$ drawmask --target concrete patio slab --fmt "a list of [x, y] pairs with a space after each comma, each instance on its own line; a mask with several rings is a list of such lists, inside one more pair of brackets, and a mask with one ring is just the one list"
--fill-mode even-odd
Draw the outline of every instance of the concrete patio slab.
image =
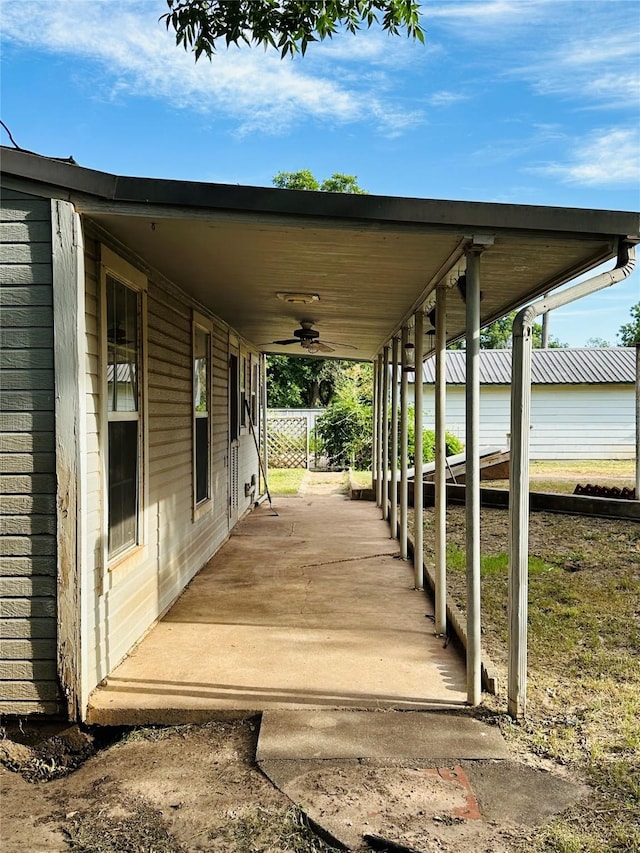
[[220, 717], [243, 715], [273, 709], [346, 708], [369, 709], [396, 708], [408, 709], [457, 708], [466, 702], [464, 663], [456, 649], [433, 635], [432, 604], [424, 592], [414, 590], [412, 566], [398, 559], [397, 545], [375, 505], [350, 501], [342, 494], [308, 495], [275, 499], [276, 516], [265, 503], [240, 522], [230, 539], [199, 573], [172, 608], [91, 696], [87, 722], [108, 725], [194, 722]]
[[280, 759], [366, 759], [389, 763], [404, 759], [428, 761], [474, 759], [507, 759], [508, 752], [503, 738], [498, 728], [469, 717], [444, 714], [414, 712], [384, 713], [337, 711], [268, 711], [263, 714], [257, 750], [257, 761]]

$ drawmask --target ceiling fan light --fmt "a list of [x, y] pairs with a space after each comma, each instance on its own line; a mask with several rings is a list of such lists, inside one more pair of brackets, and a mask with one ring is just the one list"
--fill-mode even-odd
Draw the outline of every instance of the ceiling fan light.
[[320, 301], [319, 295], [315, 293], [291, 292], [277, 292], [276, 294], [277, 298], [290, 304], [310, 304], [314, 302]]

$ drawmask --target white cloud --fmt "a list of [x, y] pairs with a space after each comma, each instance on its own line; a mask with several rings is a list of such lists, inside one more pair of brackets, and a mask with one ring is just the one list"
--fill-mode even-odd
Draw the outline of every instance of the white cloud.
[[614, 128], [592, 132], [584, 142], [576, 144], [569, 158], [564, 162], [556, 162], [533, 168], [530, 171], [557, 177], [564, 183], [586, 186], [615, 186], [628, 185], [635, 186], [640, 180], [640, 163], [638, 155], [640, 148], [640, 134], [637, 128]]
[[446, 107], [468, 100], [470, 96], [461, 92], [454, 92], [442, 90], [434, 93], [428, 97], [427, 102], [434, 107]]
[[529, 80], [536, 92], [543, 95], [558, 95], [578, 101], [590, 101], [605, 107], [630, 107], [636, 110], [640, 91], [640, 34], [636, 27], [611, 35], [593, 34], [589, 37], [570, 39], [553, 50], [546, 51], [537, 57], [535, 63], [516, 68], [514, 73]]
[[[96, 63], [101, 66], [102, 76], [96, 82], [102, 94], [116, 99], [125, 95], [163, 99], [177, 107], [209, 113], [221, 112], [236, 119], [240, 133], [256, 132], [279, 133], [303, 117], [340, 124], [374, 119], [381, 132], [396, 134], [399, 129], [413, 125], [422, 118], [417, 112], [391, 107], [379, 93], [380, 89], [362, 79], [345, 83], [337, 62], [326, 68], [321, 62], [311, 63], [308, 55], [303, 62], [280, 59], [277, 53], [256, 48], [219, 50], [211, 62], [202, 58], [196, 65], [192, 55], [177, 47], [173, 35], [157, 20], [165, 7], [160, 3], [89, 0], [2, 0], [2, 34], [4, 39], [17, 45]], [[380, 54], [380, 45], [374, 40], [355, 39], [364, 55], [369, 51], [370, 59]]]

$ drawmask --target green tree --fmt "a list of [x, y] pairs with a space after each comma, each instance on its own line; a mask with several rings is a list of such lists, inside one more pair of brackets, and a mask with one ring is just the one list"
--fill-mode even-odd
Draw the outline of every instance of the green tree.
[[341, 361], [279, 355], [269, 355], [267, 359], [267, 388], [268, 406], [274, 408], [314, 408], [328, 405], [333, 398], [338, 378], [343, 365]]
[[283, 57], [300, 52], [304, 54], [310, 43], [330, 38], [342, 28], [353, 35], [364, 25], [368, 28], [378, 23], [393, 36], [404, 31], [410, 37], [424, 43], [424, 35], [419, 22], [419, 3], [414, 0], [307, 0], [233, 0], [167, 0], [168, 12], [161, 16], [167, 28], [175, 31], [176, 43], [193, 52], [196, 62], [203, 54], [210, 59], [221, 42], [226, 46], [243, 43], [275, 48]]
[[359, 187], [356, 176], [339, 173], [334, 173], [331, 177], [319, 182], [308, 169], [295, 172], [281, 172], [274, 176], [272, 182], [277, 188], [284, 189], [319, 191], [353, 194], [366, 194], [366, 191]]
[[[480, 349], [506, 349], [511, 347], [512, 330], [513, 322], [517, 312], [513, 311], [483, 328], [480, 333]], [[542, 348], [542, 323], [534, 323], [532, 329], [533, 348]], [[554, 336], [549, 336], [548, 348], [561, 348], [567, 346]], [[464, 349], [465, 345], [464, 340], [451, 345], [450, 349]]]
[[585, 347], [590, 348], [607, 348], [611, 346], [610, 342], [602, 338], [598, 337], [589, 337], [585, 342]]
[[618, 333], [618, 337], [622, 346], [634, 346], [640, 343], [640, 302], [631, 306], [630, 311], [631, 318], [630, 322], [622, 325]]
[[333, 467], [345, 467], [350, 466], [361, 469], [367, 469], [371, 467], [372, 444], [372, 402], [373, 366], [369, 363], [347, 363], [343, 367], [337, 382], [334, 398], [324, 414], [316, 422], [318, 433], [323, 443], [324, 451]]

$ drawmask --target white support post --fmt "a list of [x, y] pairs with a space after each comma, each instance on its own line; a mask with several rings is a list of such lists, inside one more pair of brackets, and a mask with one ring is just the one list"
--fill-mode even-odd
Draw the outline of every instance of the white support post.
[[401, 340], [401, 354], [402, 364], [400, 398], [400, 525], [399, 537], [400, 541], [400, 556], [405, 561], [408, 556], [408, 368], [407, 347], [409, 336], [409, 328], [405, 325], [402, 329]]
[[391, 403], [391, 432], [390, 455], [390, 515], [389, 515], [391, 538], [398, 538], [398, 396], [399, 392], [398, 381], [399, 340], [395, 336], [392, 341]]
[[372, 397], [372, 457], [371, 461], [372, 483], [375, 486], [377, 482], [377, 460], [378, 422], [377, 412], [378, 402], [378, 362], [376, 358], [373, 362]]
[[526, 716], [527, 630], [528, 606], [529, 433], [531, 398], [531, 382], [532, 318], [513, 326], [511, 404], [510, 486], [509, 553], [508, 617], [509, 621], [508, 710], [513, 717], [520, 718]]
[[636, 380], [635, 384], [636, 394], [636, 449], [635, 472], [635, 488], [636, 500], [640, 502], [640, 341], [635, 344], [636, 352]]
[[635, 246], [627, 241], [619, 241], [617, 262], [615, 268], [579, 283], [554, 295], [546, 297], [521, 310], [516, 316], [513, 323], [510, 474], [509, 519], [509, 599], [508, 712], [515, 718], [523, 718], [526, 714], [527, 673], [528, 562], [529, 484], [529, 434], [530, 426], [532, 325], [535, 318], [614, 284], [630, 276], [635, 266]]
[[267, 489], [268, 469], [268, 435], [267, 428], [268, 424], [267, 377], [267, 356], [263, 353], [261, 356], [261, 428], [263, 471], [263, 475], [265, 479], [264, 487], [265, 493]]
[[467, 597], [467, 700], [470, 705], [475, 706], [481, 702], [481, 637], [480, 580], [480, 487], [479, 444], [479, 387], [480, 317], [480, 257], [481, 251], [472, 246], [467, 253], [466, 288], [466, 465], [465, 473], [466, 493], [466, 575]]
[[447, 617], [446, 608], [447, 586], [446, 523], [447, 496], [446, 491], [446, 309], [447, 289], [446, 285], [440, 284], [436, 291], [435, 347], [436, 351], [435, 404], [435, 526], [435, 634], [445, 635], [447, 630]]
[[382, 507], [383, 481], [383, 452], [382, 448], [383, 422], [383, 355], [381, 352], [377, 358], [377, 445], [376, 449], [377, 459], [376, 502], [379, 507]]
[[414, 430], [415, 434], [414, 483], [414, 584], [416, 589], [424, 588], [423, 497], [424, 490], [423, 483], [423, 363], [424, 339], [424, 316], [421, 308], [415, 315], [415, 329], [414, 333], [415, 355], [414, 390]]
[[382, 423], [382, 481], [383, 485], [382, 494], [382, 518], [386, 520], [389, 518], [389, 382], [390, 350], [389, 346], [385, 345], [383, 351], [383, 379], [382, 410], [383, 414]]

